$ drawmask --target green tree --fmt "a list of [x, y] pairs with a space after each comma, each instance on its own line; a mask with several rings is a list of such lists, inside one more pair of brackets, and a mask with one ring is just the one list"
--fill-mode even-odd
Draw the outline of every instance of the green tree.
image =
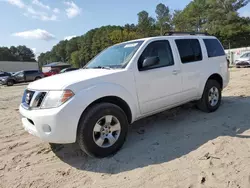
[[72, 40], [67, 41], [65, 50], [66, 52], [66, 61], [69, 60], [70, 60], [71, 54], [72, 52], [73, 54], [73, 52], [78, 50], [78, 39], [77, 37], [75, 38], [70, 39]]
[[18, 47], [11, 46], [10, 48], [4, 47], [0, 47], [0, 60], [3, 61], [35, 61], [35, 56], [32, 50], [28, 48], [25, 46], [16, 46]]
[[0, 61], [11, 61], [15, 60], [15, 59], [11, 53], [11, 51], [6, 47], [0, 47]]
[[153, 25], [155, 22], [155, 20], [151, 17], [149, 16], [148, 12], [144, 11], [142, 11], [137, 14], [138, 16], [138, 23], [137, 27], [138, 35], [141, 37], [145, 37], [152, 36], [153, 30]]
[[65, 62], [66, 62], [66, 59], [67, 55], [66, 50], [67, 40], [62, 40], [64, 41], [61, 41], [55, 46], [53, 48], [55, 52], [56, 56], [58, 56], [60, 61]]
[[32, 50], [23, 45], [24, 46], [19, 45], [18, 47], [17, 45], [18, 56], [18, 60], [21, 61], [35, 61], [35, 56]]
[[[75, 66], [79, 60], [83, 66], [90, 61], [90, 60], [104, 49], [114, 44], [143, 37], [156, 36], [163, 33], [168, 30], [183, 31], [195, 31], [206, 32], [219, 38], [227, 49], [230, 43], [230, 47], [240, 47], [249, 45], [250, 37], [250, 17], [240, 17], [238, 12], [240, 8], [245, 7], [250, 0], [193, 0], [182, 10], [175, 10], [171, 16], [168, 6], [161, 3], [156, 6], [156, 22], [146, 11], [142, 11], [137, 14], [138, 18], [138, 24], [126, 24], [123, 26], [114, 26], [108, 25], [93, 29], [89, 31], [85, 34], [67, 41], [61, 41], [53, 47], [51, 51], [41, 54], [37, 60], [42, 64], [54, 61], [74, 62]], [[8, 58], [16, 58], [15, 48], [11, 50], [11, 55], [9, 55], [5, 48], [4, 52]], [[0, 54], [3, 53], [0, 48]]]
[[70, 61], [73, 66], [73, 67], [78, 68], [80, 68], [81, 64], [80, 59], [80, 52], [78, 51], [76, 51], [72, 53], [71, 56], [71, 61]]
[[160, 29], [160, 35], [164, 35], [164, 31], [172, 29], [171, 28], [171, 16], [170, 11], [168, 7], [161, 3], [159, 4], [158, 4], [155, 11], [157, 16], [156, 15], [157, 21], [156, 23], [157, 25]]

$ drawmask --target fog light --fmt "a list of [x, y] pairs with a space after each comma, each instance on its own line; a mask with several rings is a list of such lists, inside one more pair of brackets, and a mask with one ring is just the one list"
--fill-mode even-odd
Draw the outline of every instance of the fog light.
[[42, 129], [46, 134], [50, 134], [51, 132], [51, 127], [48, 125], [44, 125], [43, 124]]

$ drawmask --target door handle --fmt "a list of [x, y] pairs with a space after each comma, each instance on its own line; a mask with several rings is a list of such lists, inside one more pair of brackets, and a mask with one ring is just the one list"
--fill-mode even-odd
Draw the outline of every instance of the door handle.
[[173, 70], [172, 74], [173, 72], [173, 75], [176, 75], [181, 71], [177, 70]]

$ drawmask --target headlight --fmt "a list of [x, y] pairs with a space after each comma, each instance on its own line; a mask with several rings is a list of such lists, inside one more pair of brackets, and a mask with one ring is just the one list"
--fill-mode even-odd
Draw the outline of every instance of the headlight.
[[2, 77], [1, 80], [3, 81], [7, 80], [8, 77]]
[[53, 108], [57, 107], [61, 105], [67, 101], [74, 96], [74, 93], [70, 90], [65, 90], [61, 91], [49, 91], [45, 97], [45, 98], [42, 103], [41, 108], [44, 109]]

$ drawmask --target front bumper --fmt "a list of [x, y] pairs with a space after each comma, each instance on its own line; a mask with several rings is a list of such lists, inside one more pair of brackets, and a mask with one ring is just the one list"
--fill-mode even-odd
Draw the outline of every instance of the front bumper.
[[73, 107], [78, 107], [75, 105], [75, 101], [68, 101], [70, 102], [65, 104], [57, 108], [49, 109], [44, 109], [28, 110], [22, 103], [19, 107], [19, 110], [22, 116], [22, 124], [25, 130], [31, 134], [40, 138], [44, 141], [52, 143], [74, 143], [76, 140], [77, 127], [81, 114]]
[[250, 67], [250, 62], [242, 61], [241, 62], [237, 62], [235, 65], [237, 66], [235, 67]]
[[0, 80], [0, 85], [6, 85], [7, 81], [7, 80], [2, 81], [4, 80]]

